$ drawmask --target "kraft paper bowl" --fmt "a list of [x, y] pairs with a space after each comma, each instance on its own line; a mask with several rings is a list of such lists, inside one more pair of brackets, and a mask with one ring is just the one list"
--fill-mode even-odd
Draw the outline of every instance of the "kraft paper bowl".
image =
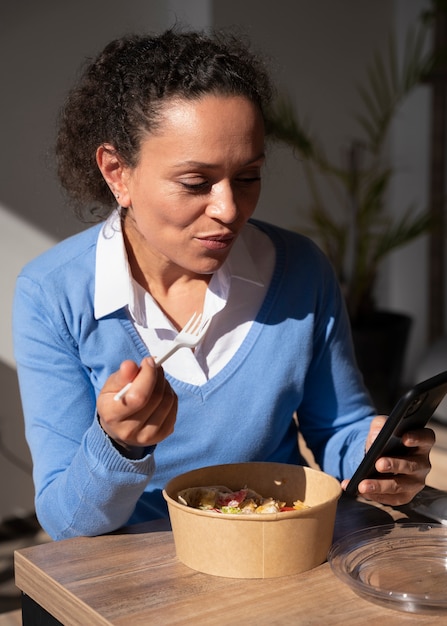
[[[164, 487], [163, 496], [167, 502], [177, 556], [180, 561], [194, 570], [218, 576], [237, 578], [268, 578], [296, 574], [313, 568], [324, 562], [332, 542], [337, 502], [341, 494], [341, 486], [337, 480], [325, 473], [308, 467], [275, 463], [253, 463], [217, 465], [194, 470], [175, 477]], [[298, 499], [304, 502], [309, 508], [272, 514], [234, 515], [200, 510], [178, 503], [177, 493], [185, 488], [223, 484], [234, 491], [247, 486], [265, 497], [273, 497], [290, 505]]]

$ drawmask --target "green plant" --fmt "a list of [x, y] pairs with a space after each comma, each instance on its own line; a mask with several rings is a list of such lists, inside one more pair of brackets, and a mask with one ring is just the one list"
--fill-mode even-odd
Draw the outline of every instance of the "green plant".
[[[389, 185], [395, 171], [387, 160], [386, 143], [391, 123], [402, 103], [432, 69], [434, 61], [433, 55], [426, 52], [426, 30], [422, 27], [408, 32], [402, 62], [399, 64], [394, 38], [390, 36], [388, 49], [382, 54], [376, 53], [366, 71], [365, 81], [357, 86], [363, 111], [355, 116], [361, 134], [352, 141], [346, 155], [346, 162], [340, 165], [327, 157], [320, 141], [299, 117], [290, 99], [286, 97], [279, 98], [270, 112], [269, 133], [274, 139], [291, 147], [300, 157], [312, 202], [305, 213], [309, 225], [308, 234], [317, 240], [332, 261], [345, 294], [349, 313], [353, 324], [368, 315], [374, 310], [373, 292], [380, 263], [390, 252], [408, 243], [429, 230], [430, 219], [428, 211], [416, 212], [412, 206], [400, 213], [391, 211], [387, 205]], [[332, 192], [329, 202], [327, 189]]]

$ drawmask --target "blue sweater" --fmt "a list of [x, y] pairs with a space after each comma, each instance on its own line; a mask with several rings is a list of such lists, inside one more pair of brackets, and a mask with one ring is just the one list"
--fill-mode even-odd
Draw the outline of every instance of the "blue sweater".
[[321, 468], [338, 478], [349, 477], [363, 455], [365, 441], [373, 411], [354, 362], [349, 325], [336, 278], [326, 258], [312, 242], [301, 235], [256, 222], [272, 239], [276, 248], [276, 266], [266, 298], [249, 333], [233, 358], [217, 375], [199, 387], [166, 376], [180, 399], [175, 431], [142, 460], [124, 459], [104, 434], [96, 418], [96, 398], [109, 375], [118, 369], [124, 358], [138, 362], [149, 353], [123, 308], [96, 321], [93, 314], [96, 244], [100, 226], [95, 226], [61, 243], [26, 266], [17, 280], [13, 319], [15, 351], [26, 426], [26, 435], [33, 459], [37, 515], [43, 527], [54, 539], [106, 533], [126, 524], [149, 520], [168, 515], [161, 491], [171, 477], [194, 468], [212, 464], [250, 461], [301, 462], [293, 413], [297, 412], [302, 433]]

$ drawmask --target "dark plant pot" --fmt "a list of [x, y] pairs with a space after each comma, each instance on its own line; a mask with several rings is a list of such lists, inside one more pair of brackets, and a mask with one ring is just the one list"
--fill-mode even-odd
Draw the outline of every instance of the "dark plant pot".
[[364, 319], [352, 325], [352, 333], [357, 361], [365, 382], [378, 412], [388, 414], [393, 405], [397, 401], [402, 389], [402, 375], [407, 345], [411, 328], [412, 320], [408, 315], [386, 311], [377, 311]]

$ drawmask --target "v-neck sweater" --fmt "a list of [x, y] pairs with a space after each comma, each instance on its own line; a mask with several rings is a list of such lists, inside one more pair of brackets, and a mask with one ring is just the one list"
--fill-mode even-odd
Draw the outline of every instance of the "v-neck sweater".
[[369, 425], [374, 412], [355, 363], [349, 323], [340, 289], [330, 263], [317, 246], [305, 236], [264, 223], [253, 222], [272, 239], [276, 252], [276, 262], [269, 288], [252, 326], [236, 353], [222, 370], [199, 387], [165, 375], [179, 398], [175, 431], [141, 460], [130, 460], [121, 455], [101, 429], [96, 416], [96, 399], [107, 378], [128, 358], [138, 362], [149, 354], [124, 307], [98, 320], [94, 317], [95, 254], [100, 224], [65, 240], [27, 265], [18, 278], [13, 313], [14, 343], [28, 442], [33, 458], [37, 514], [41, 524], [53, 539], [109, 532], [125, 525], [167, 516], [162, 491], [169, 478], [192, 469], [213, 464], [255, 461], [302, 463], [298, 442], [295, 414], [301, 431], [321, 468], [339, 479], [350, 477], [363, 455]]

